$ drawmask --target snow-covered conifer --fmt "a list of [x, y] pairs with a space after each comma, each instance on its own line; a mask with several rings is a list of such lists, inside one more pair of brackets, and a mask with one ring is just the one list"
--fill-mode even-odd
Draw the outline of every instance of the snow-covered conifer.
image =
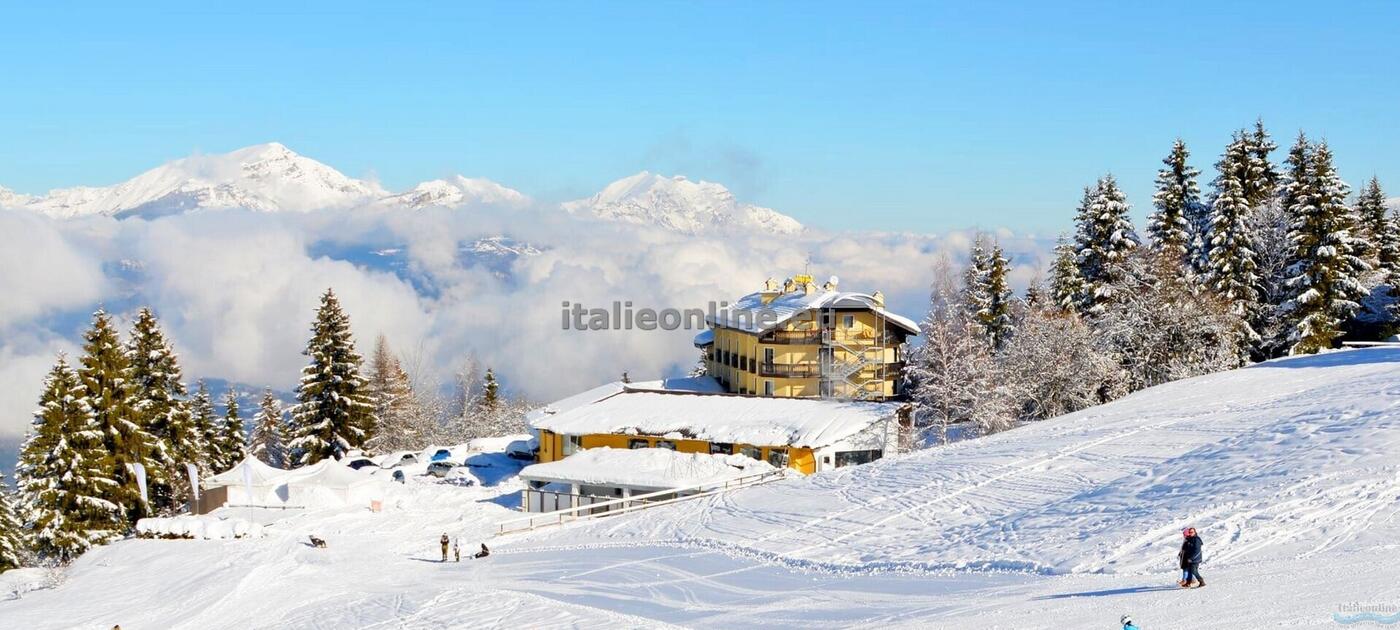
[[[1207, 240], [1207, 285], [1231, 306], [1231, 311], [1249, 321], [1255, 316], [1260, 298], [1260, 282], [1257, 254], [1252, 227], [1253, 211], [1245, 192], [1244, 181], [1254, 159], [1245, 132], [1237, 132], [1216, 167], [1219, 174], [1213, 183], [1214, 197], [1211, 204], [1210, 225]], [[1245, 330], [1247, 343], [1257, 343], [1258, 336], [1251, 326]]]
[[1380, 282], [1387, 284], [1394, 288], [1400, 278], [1400, 230], [1387, 208], [1386, 198], [1378, 179], [1373, 176], [1359, 196], [1356, 203], [1356, 214], [1361, 224], [1358, 239], [1364, 239], [1364, 256], [1368, 263], [1378, 273]]
[[9, 490], [4, 480], [4, 475], [0, 473], [0, 573], [27, 565], [30, 552], [29, 536], [19, 515], [15, 499], [16, 493]]
[[1107, 175], [1099, 180], [1091, 192], [1087, 190], [1076, 220], [1076, 244], [1080, 276], [1084, 281], [1083, 311], [1095, 314], [1112, 296], [1115, 264], [1123, 260], [1139, 243], [1128, 216], [1130, 208], [1113, 175]]
[[254, 425], [249, 437], [247, 450], [250, 455], [275, 468], [286, 468], [285, 442], [283, 435], [283, 427], [284, 423], [282, 405], [269, 389], [265, 389], [258, 412], [254, 418]]
[[[482, 386], [482, 395], [480, 401], [480, 405], [481, 411], [488, 413], [494, 412], [498, 407], [500, 403], [499, 384], [496, 379], [492, 369], [488, 368], [485, 373]], [[626, 375], [624, 372], [624, 379]]]
[[308, 465], [324, 459], [343, 456], [348, 450], [361, 448], [369, 437], [367, 427], [372, 426], [374, 407], [367, 394], [365, 381], [360, 374], [361, 357], [355, 351], [349, 321], [333, 291], [328, 289], [323, 295], [312, 329], [312, 336], [304, 353], [311, 361], [303, 368], [301, 381], [297, 389], [298, 404], [292, 410], [289, 447], [294, 465]]
[[83, 335], [85, 341], [78, 374], [84, 388], [84, 394], [91, 407], [107, 453], [108, 476], [118, 484], [103, 495], [106, 499], [121, 506], [127, 527], [149, 513], [149, 507], [142, 501], [134, 465], [139, 464], [146, 470], [148, 489], [163, 480], [164, 463], [159, 456], [159, 444], [140, 422], [133, 407], [131, 369], [127, 353], [120, 343], [110, 316], [100, 309], [94, 314], [92, 328]]
[[1192, 257], [1193, 241], [1196, 237], [1196, 227], [1191, 223], [1199, 213], [1200, 197], [1196, 179], [1200, 172], [1187, 163], [1189, 154], [1183, 141], [1179, 139], [1174, 143], [1172, 151], [1162, 162], [1166, 166], [1158, 171], [1153, 199], [1155, 210], [1148, 218], [1147, 231], [1152, 240], [1151, 245], [1153, 250], [1179, 261], [1182, 273], [1187, 274], [1194, 272]]
[[1058, 310], [1075, 313], [1084, 293], [1084, 283], [1080, 275], [1075, 247], [1069, 242], [1065, 235], [1061, 234], [1054, 250], [1054, 258], [1052, 263], [1050, 285], [1050, 299]]
[[66, 562], [80, 555], [92, 546], [110, 541], [124, 531], [123, 507], [111, 499], [121, 483], [111, 476], [111, 456], [106, 447], [106, 437], [90, 405], [82, 380], [61, 354], [46, 378], [32, 426], [21, 449], [16, 474], [22, 517], [31, 533], [35, 551], [42, 558]]
[[186, 463], [198, 463], [204, 450], [202, 433], [194, 422], [184, 398], [188, 393], [183, 383], [178, 360], [149, 307], [139, 311], [128, 340], [127, 355], [130, 366], [130, 382], [133, 413], [138, 423], [153, 439], [152, 457], [160, 461], [165, 469], [150, 475], [149, 483], [154, 509], [161, 511], [172, 511], [189, 490], [184, 468]]
[[246, 447], [247, 438], [236, 389], [229, 388], [225, 396], [225, 415], [218, 423], [217, 447], [218, 459], [217, 471], [227, 470], [238, 464], [247, 456]]
[[423, 448], [429, 443], [432, 432], [431, 420], [423, 417], [425, 413], [412, 384], [410, 376], [390, 348], [382, 334], [377, 340], [369, 362], [367, 382], [369, 394], [375, 406], [375, 414], [378, 419], [376, 432], [365, 444], [366, 450], [373, 453], [382, 453]]
[[1358, 254], [1352, 234], [1357, 227], [1354, 212], [1344, 203], [1349, 188], [1337, 175], [1328, 146], [1323, 141], [1313, 149], [1302, 179], [1305, 192], [1295, 195], [1295, 205], [1289, 209], [1292, 220], [1290, 237], [1295, 249], [1295, 259], [1288, 285], [1294, 296], [1288, 305], [1290, 314], [1297, 323], [1293, 337], [1292, 354], [1303, 354], [1329, 348], [1342, 333], [1342, 326], [1359, 308], [1358, 301], [1366, 292], [1360, 280], [1369, 267]]
[[221, 423], [217, 420], [211, 395], [204, 380], [200, 379], [197, 384], [196, 391], [188, 403], [192, 424], [201, 435], [201, 453], [196, 462], [201, 472], [205, 474], [221, 472], [225, 470], [218, 467], [222, 463], [220, 431]]
[[1263, 126], [1262, 119], [1257, 119], [1254, 130], [1242, 135], [1246, 144], [1248, 168], [1242, 173], [1242, 187], [1244, 195], [1250, 206], [1257, 209], [1275, 196], [1279, 179], [1279, 175], [1269, 156], [1277, 147]]

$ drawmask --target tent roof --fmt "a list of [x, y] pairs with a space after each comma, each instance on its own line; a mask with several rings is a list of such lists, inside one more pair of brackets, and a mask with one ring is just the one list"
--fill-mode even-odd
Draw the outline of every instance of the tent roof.
[[292, 471], [275, 468], [253, 457], [249, 456], [229, 470], [213, 475], [204, 480], [205, 487], [218, 486], [241, 485], [245, 484], [244, 468], [252, 469], [252, 483], [256, 486], [280, 485]]

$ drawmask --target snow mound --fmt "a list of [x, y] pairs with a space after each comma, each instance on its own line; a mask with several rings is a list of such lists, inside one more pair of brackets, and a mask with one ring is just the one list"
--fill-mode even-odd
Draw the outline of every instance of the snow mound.
[[136, 525], [137, 537], [149, 538], [212, 540], [225, 540], [262, 537], [264, 533], [262, 525], [237, 518], [226, 519], [211, 515], [183, 515], [174, 517], [153, 517], [139, 520]]
[[648, 488], [679, 488], [721, 482], [776, 471], [776, 468], [766, 462], [740, 455], [715, 455], [699, 453], [682, 453], [662, 448], [626, 449], [615, 449], [604, 447], [579, 451], [562, 460], [528, 466], [518, 474], [524, 480], [557, 481], [587, 485], [618, 485]]

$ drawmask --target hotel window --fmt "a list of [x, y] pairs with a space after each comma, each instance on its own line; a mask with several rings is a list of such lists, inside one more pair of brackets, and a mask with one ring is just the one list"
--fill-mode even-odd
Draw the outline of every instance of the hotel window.
[[673, 451], [676, 450], [676, 445], [674, 441], [666, 440], [658, 440], [656, 443], [656, 448], [668, 449]]
[[855, 451], [837, 452], [835, 455], [835, 464], [837, 468], [853, 465], [858, 465], [868, 463], [881, 458], [882, 454], [881, 450], [864, 450], [860, 451]]
[[773, 348], [763, 348], [763, 360], [765, 364], [770, 365], [774, 364], [775, 358], [775, 352]]
[[745, 445], [740, 448], [740, 454], [756, 460], [762, 460], [760, 449], [757, 447]]
[[646, 439], [635, 438], [628, 441], [628, 449], [635, 449], [650, 448], [650, 442]]
[[788, 455], [784, 449], [777, 448], [769, 449], [768, 463], [777, 468], [783, 468], [787, 466], [788, 462]]
[[710, 454], [720, 454], [727, 455], [733, 453], [733, 444], [729, 443], [719, 443], [710, 443], [709, 448]]
[[844, 328], [850, 329], [855, 327], [855, 322], [854, 315], [848, 314], [843, 316], [843, 324]]
[[565, 436], [565, 439], [563, 445], [563, 455], [566, 457], [583, 448], [582, 445], [582, 436], [570, 435]]
[[769, 380], [764, 380], [764, 395], [768, 397], [774, 397], [774, 390], [775, 390], [773, 381]]

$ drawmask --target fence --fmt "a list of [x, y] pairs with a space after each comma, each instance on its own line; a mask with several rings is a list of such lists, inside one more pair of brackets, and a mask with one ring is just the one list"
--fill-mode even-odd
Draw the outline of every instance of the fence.
[[[745, 476], [721, 482], [715, 482], [665, 490], [622, 498], [587, 497], [591, 499], [603, 499], [556, 510], [504, 521], [498, 524], [497, 535], [520, 531], [528, 531], [542, 527], [560, 525], [565, 523], [597, 516], [617, 515], [685, 500], [698, 498], [731, 490], [760, 484], [783, 477], [786, 473], [780, 469], [759, 474]], [[553, 494], [556, 507], [561, 497], [578, 498], [582, 495], [533, 490], [526, 490], [541, 495], [542, 507], [544, 494]]]

